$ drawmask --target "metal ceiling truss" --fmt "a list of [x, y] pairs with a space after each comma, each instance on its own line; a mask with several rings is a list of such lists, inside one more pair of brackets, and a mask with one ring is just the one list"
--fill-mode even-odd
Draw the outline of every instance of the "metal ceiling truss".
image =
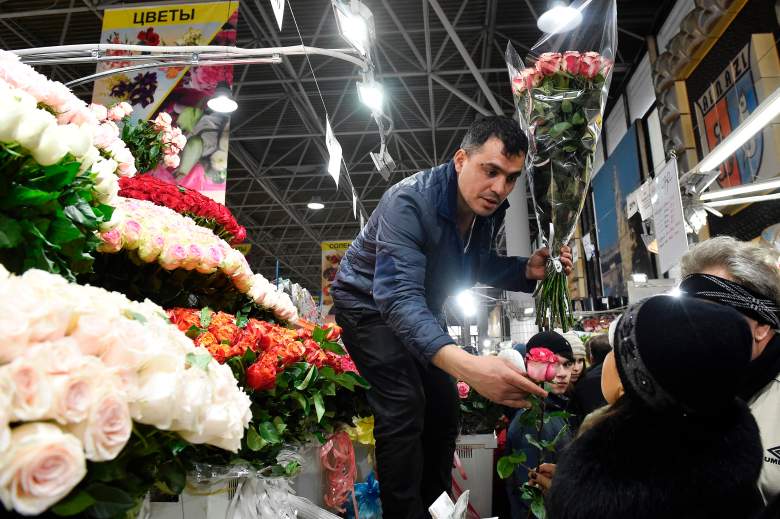
[[[505, 0], [363, 0], [372, 9], [377, 26], [377, 40], [372, 50], [376, 78], [385, 89], [385, 113], [393, 122], [393, 131], [385, 144], [398, 165], [387, 181], [377, 172], [369, 154], [379, 150], [380, 135], [367, 109], [357, 102], [355, 82], [363, 79], [360, 67], [322, 56], [288, 58], [278, 65], [236, 65], [234, 91], [240, 107], [232, 121], [227, 203], [247, 230], [253, 249], [248, 258], [256, 270], [273, 279], [277, 258], [282, 273], [317, 293], [320, 285], [320, 240], [353, 239], [360, 227], [352, 211], [352, 187], [360, 198], [359, 211], [368, 216], [388, 187], [409, 175], [449, 159], [471, 121], [480, 115], [513, 112], [511, 94], [507, 89], [503, 53], [508, 40], [522, 52], [534, 44], [536, 19], [545, 4], [539, 0], [512, 2]], [[5, 48], [37, 47], [99, 41], [101, 12], [120, 0], [61, 0], [53, 5], [43, 0], [0, 0], [0, 44]], [[337, 32], [330, 0], [298, 0], [288, 3], [283, 30], [279, 32], [266, 0], [248, 0], [240, 4], [237, 46], [245, 49], [299, 45], [339, 48], [347, 45]], [[626, 27], [620, 26], [622, 55], [628, 63], [616, 63], [615, 72], [624, 78], [650, 31], [647, 20], [656, 18], [658, 7], [637, 3]], [[341, 144], [351, 186], [343, 170], [338, 190], [325, 170], [327, 161], [324, 121], [326, 108], [335, 134]], [[90, 66], [53, 64], [43, 70], [65, 83], [90, 73]], [[314, 212], [305, 207], [312, 196], [321, 196], [327, 208]], [[76, 87], [73, 91], [87, 99], [91, 96], [91, 85]], [[85, 13], [95, 21], [94, 31], [84, 35]], [[302, 35], [294, 28], [293, 13]], [[135, 0], [153, 4], [160, 0]]]

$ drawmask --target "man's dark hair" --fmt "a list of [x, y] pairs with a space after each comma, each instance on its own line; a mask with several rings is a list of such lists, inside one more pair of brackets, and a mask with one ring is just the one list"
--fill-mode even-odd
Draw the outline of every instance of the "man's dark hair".
[[589, 353], [589, 355], [594, 365], [602, 363], [612, 348], [610, 346], [608, 334], [601, 334], [593, 337], [587, 342], [586, 347]]
[[464, 136], [460, 147], [468, 153], [478, 150], [490, 137], [495, 137], [501, 140], [504, 145], [504, 155], [508, 157], [522, 154], [526, 156], [528, 149], [528, 140], [519, 125], [514, 119], [504, 116], [488, 116], [477, 120], [472, 123]]

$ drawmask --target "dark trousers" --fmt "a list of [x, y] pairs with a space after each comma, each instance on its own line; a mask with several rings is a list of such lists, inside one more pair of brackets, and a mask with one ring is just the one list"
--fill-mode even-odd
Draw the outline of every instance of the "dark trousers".
[[340, 311], [336, 315], [338, 324], [343, 328], [342, 339], [361, 374], [372, 385], [366, 397], [374, 413], [377, 469], [384, 519], [412, 519], [431, 518], [427, 508], [443, 493], [451, 491], [451, 472], [455, 443], [458, 433], [458, 397], [454, 380], [447, 373], [432, 365], [425, 366], [412, 355], [378, 313], [369, 311]]

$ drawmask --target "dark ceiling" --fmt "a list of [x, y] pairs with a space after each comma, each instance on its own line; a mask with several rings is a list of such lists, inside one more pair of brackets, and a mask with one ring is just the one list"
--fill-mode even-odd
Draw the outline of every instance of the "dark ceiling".
[[[377, 39], [372, 55], [387, 98], [386, 106], [394, 126], [387, 148], [399, 166], [387, 181], [375, 171], [369, 153], [380, 149], [377, 125], [357, 98], [356, 81], [360, 79], [358, 67], [329, 57], [311, 56], [312, 71], [304, 57], [288, 57], [280, 65], [237, 65], [234, 74], [239, 107], [232, 119], [227, 204], [248, 229], [253, 248], [249, 258], [254, 269], [273, 279], [277, 257], [282, 274], [318, 293], [320, 274], [320, 241], [353, 238], [359, 230], [359, 221], [353, 217], [350, 191], [343, 179], [340, 191], [326, 172], [324, 133], [325, 106], [340, 144], [352, 183], [366, 213], [370, 213], [388, 186], [419, 170], [446, 161], [454, 152], [463, 131], [478, 114], [496, 111], [445, 29], [445, 25], [432, 6], [435, 0], [364, 0], [375, 16]], [[523, 54], [539, 37], [535, 17], [546, 9], [546, 0], [438, 0], [447, 23], [451, 23], [500, 110], [509, 115], [513, 110], [503, 55], [508, 40]], [[0, 46], [6, 49], [99, 42], [103, 9], [123, 3], [85, 0], [0, 0]], [[268, 0], [240, 2], [238, 46], [247, 48], [300, 45], [345, 49], [346, 43], [338, 34], [330, 0], [289, 0], [283, 30], [279, 32]], [[674, 1], [618, 1], [619, 47], [611, 98], [618, 98], [632, 69], [646, 51], [646, 37], [656, 32]], [[66, 81], [94, 73], [94, 64], [41, 68], [56, 79]], [[315, 194], [322, 197], [327, 207], [320, 211], [307, 210], [306, 205]], [[91, 84], [75, 90], [86, 99], [91, 93]], [[131, 4], [162, 2], [125, 2]]]

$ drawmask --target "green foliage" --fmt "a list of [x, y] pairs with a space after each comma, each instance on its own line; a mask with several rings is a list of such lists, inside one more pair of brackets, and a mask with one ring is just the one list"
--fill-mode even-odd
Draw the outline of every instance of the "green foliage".
[[121, 138], [135, 158], [136, 169], [141, 173], [145, 173], [151, 171], [163, 160], [165, 147], [162, 138], [162, 133], [156, 130], [152, 122], [144, 119], [132, 121], [128, 118], [124, 118], [122, 128]]
[[62, 275], [72, 281], [77, 274], [89, 272], [93, 263], [93, 254], [100, 242], [95, 234], [101, 224], [110, 220], [114, 208], [98, 203], [94, 196], [94, 180], [92, 174], [79, 174], [81, 163], [69, 154], [52, 166], [41, 166], [17, 144], [0, 143], [0, 261], [9, 271], [19, 274], [31, 268], [37, 268]]

